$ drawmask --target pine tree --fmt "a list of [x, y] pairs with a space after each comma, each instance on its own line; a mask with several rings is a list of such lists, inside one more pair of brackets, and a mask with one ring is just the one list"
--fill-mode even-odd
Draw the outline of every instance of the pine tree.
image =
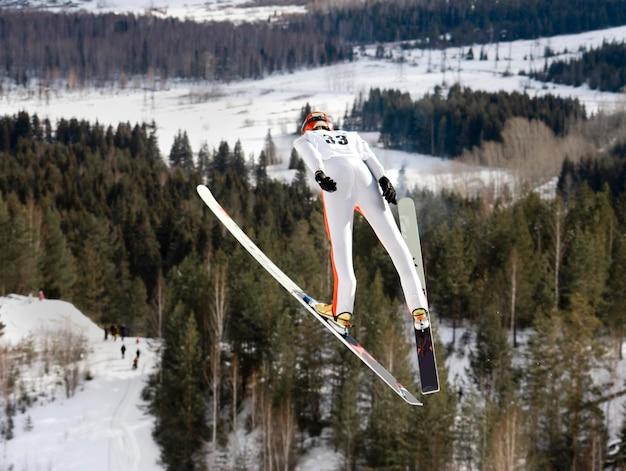
[[433, 237], [436, 248], [436, 254], [432, 265], [433, 271], [432, 275], [437, 283], [432, 283], [428, 293], [431, 302], [438, 312], [445, 313], [446, 317], [453, 320], [453, 346], [456, 341], [456, 330], [457, 324], [466, 314], [468, 308], [470, 285], [469, 280], [471, 272], [471, 251], [466, 249], [464, 233], [460, 227], [455, 227], [450, 230], [445, 222]]
[[500, 423], [505, 419], [506, 415], [515, 405], [515, 387], [511, 357], [511, 348], [507, 340], [506, 330], [501, 327], [501, 320], [493, 306], [486, 306], [482, 313], [477, 330], [475, 346], [470, 355], [470, 362], [471, 368], [470, 375], [479, 393], [483, 399], [482, 408], [482, 419], [479, 424], [480, 439], [478, 445], [478, 455], [481, 468], [488, 469], [494, 466], [494, 449], [502, 438], [495, 433]]
[[82, 245], [78, 250], [77, 258], [82, 261], [77, 266], [76, 271], [80, 284], [80, 288], [76, 290], [74, 300], [79, 307], [98, 321], [113, 322], [119, 322], [125, 319], [119, 318], [104, 319], [104, 313], [110, 313], [112, 305], [112, 296], [116, 293], [116, 289], [121, 281], [116, 275], [116, 268], [113, 261], [117, 258], [114, 256], [113, 245], [118, 243], [107, 224], [103, 224], [91, 215], [75, 226], [80, 233], [79, 240]]
[[502, 328], [500, 318], [494, 308], [487, 307], [483, 312], [478, 324], [475, 347], [470, 354], [471, 376], [480, 391], [487, 397], [499, 403], [505, 403], [510, 397], [513, 390], [511, 364], [511, 351], [507, 341], [506, 331]]
[[626, 287], [626, 236], [622, 236], [615, 241], [613, 259], [608, 280], [603, 308], [605, 321], [608, 326], [611, 333], [615, 340], [615, 346], [619, 359], [623, 359], [623, 350], [622, 346], [625, 334], [626, 324], [626, 290], [623, 288]]
[[197, 470], [206, 469], [202, 457], [202, 444], [207, 435], [206, 424], [206, 402], [203, 396], [203, 375], [204, 368], [194, 314], [180, 303], [169, 316], [164, 333], [164, 346], [161, 369], [162, 380], [157, 388], [151, 408], [156, 416], [154, 435], [161, 448], [161, 458], [169, 470]]
[[309, 103], [307, 102], [304, 107], [301, 108], [299, 119], [297, 123], [296, 122], [297, 125], [295, 134], [300, 134], [300, 129], [302, 124], [308, 115], [309, 114], [311, 113], [312, 109]]
[[170, 151], [169, 158], [170, 166], [174, 168], [178, 167], [189, 170], [194, 169], [193, 155], [188, 136], [186, 131], [179, 131], [177, 135], [175, 136], [173, 144]]
[[338, 448], [342, 453], [344, 461], [342, 469], [351, 470], [357, 469], [358, 457], [363, 453], [359, 446], [362, 438], [362, 413], [359, 409], [360, 391], [363, 378], [361, 362], [351, 353], [341, 346], [334, 351], [338, 359], [337, 366], [334, 372], [336, 379], [332, 393], [333, 403], [332, 423], [335, 440]]
[[0, 294], [4, 295], [13, 290], [15, 284], [14, 275], [16, 270], [15, 261], [16, 255], [14, 252], [14, 240], [12, 223], [7, 206], [4, 201], [0, 198]]
[[301, 162], [302, 160], [297, 151], [294, 147], [292, 150], [290, 156], [289, 164], [288, 169], [292, 170], [293, 169], [299, 169], [301, 166]]
[[52, 210], [46, 210], [44, 217], [44, 227], [42, 233], [42, 248], [40, 256], [39, 263], [42, 279], [42, 288], [48, 298], [57, 298], [71, 296], [73, 287], [76, 279], [76, 272], [74, 258], [69, 249], [65, 236], [61, 230], [59, 214]]
[[265, 151], [261, 151], [258, 158], [258, 162], [255, 169], [256, 184], [258, 189], [262, 188], [268, 180], [267, 169], [268, 163], [268, 159]]
[[207, 178], [209, 172], [211, 155], [208, 146], [208, 145], [205, 141], [200, 148], [198, 155], [197, 169], [202, 178]]
[[270, 129], [269, 128], [265, 138], [264, 150], [268, 160], [268, 165], [274, 165], [279, 163], [276, 146], [273, 140]]
[[[409, 465], [412, 445], [409, 439], [409, 423], [411, 419], [411, 411], [402, 402], [397, 400], [393, 393], [376, 378], [370, 375], [368, 381], [370, 400], [367, 424], [363, 437], [365, 448], [365, 458], [369, 466], [376, 467], [399, 468]], [[372, 281], [357, 302], [357, 312], [361, 315], [357, 320], [363, 327], [366, 333], [364, 343], [370, 352], [402, 383], [408, 384], [411, 380], [411, 372], [408, 364], [409, 348], [405, 336], [401, 334], [400, 330], [404, 324], [401, 316], [383, 292], [383, 281], [381, 273], [377, 271]], [[365, 273], [360, 269], [360, 281], [364, 281]], [[395, 316], [389, 313], [395, 311]]]
[[599, 393], [593, 383], [592, 370], [602, 366], [601, 360], [603, 351], [595, 333], [600, 324], [583, 297], [574, 293], [572, 300], [574, 309], [564, 312], [554, 312], [538, 318], [533, 335], [529, 340], [528, 357], [528, 367], [525, 372], [525, 394], [529, 408], [527, 432], [531, 446], [529, 452], [529, 462], [534, 469], [592, 469], [599, 466], [597, 459], [591, 452], [593, 447], [598, 447], [598, 439], [603, 434], [603, 419], [601, 409], [593, 400]]
[[17, 199], [10, 194], [7, 205], [0, 197], [0, 293], [16, 292], [20, 293], [29, 292], [36, 289], [38, 285], [37, 257], [33, 249], [33, 232], [28, 226], [25, 208], [18, 203]]

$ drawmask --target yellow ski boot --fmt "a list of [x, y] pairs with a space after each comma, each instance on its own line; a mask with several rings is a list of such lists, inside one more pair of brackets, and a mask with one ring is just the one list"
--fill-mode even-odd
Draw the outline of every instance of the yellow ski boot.
[[416, 330], [423, 331], [429, 327], [429, 322], [427, 310], [423, 308], [418, 308], [412, 311], [412, 315], [414, 320], [414, 326]]
[[316, 312], [325, 318], [330, 320], [333, 324], [345, 331], [351, 327], [351, 322], [352, 314], [348, 312], [343, 312], [337, 315], [334, 315], [332, 309], [332, 305], [328, 304], [318, 303], [315, 307]]

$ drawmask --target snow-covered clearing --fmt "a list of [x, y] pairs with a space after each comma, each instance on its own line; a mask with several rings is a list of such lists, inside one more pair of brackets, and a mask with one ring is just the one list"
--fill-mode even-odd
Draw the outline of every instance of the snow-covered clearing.
[[235, 23], [277, 20], [288, 14], [306, 14], [306, 8], [302, 5], [284, 5], [258, 4], [253, 0], [86, 0], [69, 0], [65, 1], [49, 0], [0, 0], [0, 7], [25, 7], [56, 12], [78, 11], [80, 10], [95, 13], [122, 13], [149, 14], [159, 17], [167, 17], [201, 22], [206, 21], [230, 21]]
[[[540, 69], [544, 63], [560, 57], [576, 55], [581, 47], [598, 46], [603, 40], [622, 40], [626, 35], [626, 26], [578, 34], [486, 45], [487, 61], [477, 60], [482, 46], [473, 45], [475, 60], [466, 60], [469, 47], [440, 50], [402, 49], [398, 43], [384, 44], [386, 58], [375, 59], [375, 45], [357, 51], [355, 61], [289, 73], [275, 74], [260, 80], [246, 80], [228, 83], [170, 81], [166, 83], [149, 82], [136, 78], [126, 90], [117, 87], [68, 90], [62, 86], [47, 88], [16, 88], [5, 82], [0, 100], [0, 113], [13, 113], [24, 110], [55, 120], [73, 117], [113, 125], [120, 121], [157, 123], [160, 148], [167, 155], [178, 130], [187, 130], [194, 151], [204, 142], [215, 148], [221, 139], [233, 143], [240, 138], [245, 151], [257, 154], [263, 147], [266, 134], [270, 130], [285, 164], [274, 169], [274, 176], [289, 179], [294, 172], [285, 171], [301, 108], [308, 102], [341, 118], [361, 93], [366, 94], [371, 87], [394, 88], [409, 92], [414, 99], [433, 91], [436, 86], [449, 85], [458, 82], [465, 86], [490, 91], [525, 91], [531, 95], [553, 94], [580, 99], [590, 112], [620, 108], [626, 104], [626, 95], [594, 91], [587, 88], [542, 83], [517, 74], [522, 70]], [[442, 186], [457, 187], [464, 181], [470, 186], [500, 185], [509, 178], [502, 172], [491, 173], [452, 162], [418, 154], [377, 150], [394, 179], [401, 167], [405, 164], [408, 185], [435, 188]], [[543, 56], [547, 46], [556, 54], [547, 59]], [[445, 177], [441, 174], [455, 175], [461, 173], [462, 178]], [[495, 62], [496, 47], [500, 60]]]
[[[0, 443], [0, 460], [8, 470], [11, 465], [20, 470], [114, 470], [145, 471], [161, 469], [158, 464], [159, 450], [152, 438], [153, 417], [147, 414], [140, 396], [149, 374], [153, 371], [157, 361], [155, 347], [146, 339], [126, 338], [125, 343], [127, 350], [125, 359], [121, 359], [121, 340], [104, 340], [103, 331], [69, 303], [49, 300], [39, 301], [33, 298], [12, 295], [0, 299], [0, 321], [6, 325], [2, 342], [14, 345], [29, 338], [34, 339], [36, 345], [46, 335], [59, 331], [66, 335], [68, 330], [85, 337], [88, 352], [81, 362], [81, 382], [74, 396], [66, 398], [63, 388], [54, 383], [50, 384], [51, 374], [45, 374], [41, 365], [36, 363], [29, 368], [20, 368], [20, 379], [25, 385], [26, 393], [38, 399], [33, 405], [15, 416], [14, 438]], [[138, 370], [132, 370], [132, 360], [138, 347], [141, 351]], [[83, 374], [88, 371], [94, 379], [84, 381]], [[33, 425], [30, 431], [26, 425], [27, 420]]]

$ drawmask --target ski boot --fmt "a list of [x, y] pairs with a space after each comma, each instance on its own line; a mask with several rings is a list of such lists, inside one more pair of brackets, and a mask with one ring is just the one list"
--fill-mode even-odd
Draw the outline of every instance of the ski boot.
[[429, 327], [429, 320], [427, 314], [427, 310], [423, 308], [418, 308], [412, 311], [412, 315], [414, 320], [414, 328], [419, 331], [423, 331]]
[[331, 321], [331, 325], [337, 328], [342, 333], [346, 333], [351, 326], [351, 320], [352, 314], [348, 312], [343, 312], [337, 315], [334, 315], [332, 309], [332, 305], [328, 304], [318, 303], [315, 307], [316, 312], [325, 318]]

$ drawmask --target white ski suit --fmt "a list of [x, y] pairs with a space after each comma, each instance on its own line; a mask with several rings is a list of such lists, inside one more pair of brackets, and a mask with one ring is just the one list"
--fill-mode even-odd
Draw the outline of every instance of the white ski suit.
[[314, 173], [319, 169], [336, 182], [337, 188], [334, 192], [322, 192], [326, 229], [331, 245], [331, 259], [334, 275], [333, 314], [337, 315], [344, 312], [353, 313], [356, 284], [352, 255], [352, 239], [354, 210], [359, 211], [367, 220], [390, 256], [399, 275], [406, 302], [410, 312], [418, 308], [429, 309], [408, 248], [398, 228], [388, 204], [382, 196], [378, 181], [384, 174], [384, 169], [366, 142], [355, 132], [316, 130], [306, 132], [294, 142], [294, 146], [303, 159], [308, 168]]

